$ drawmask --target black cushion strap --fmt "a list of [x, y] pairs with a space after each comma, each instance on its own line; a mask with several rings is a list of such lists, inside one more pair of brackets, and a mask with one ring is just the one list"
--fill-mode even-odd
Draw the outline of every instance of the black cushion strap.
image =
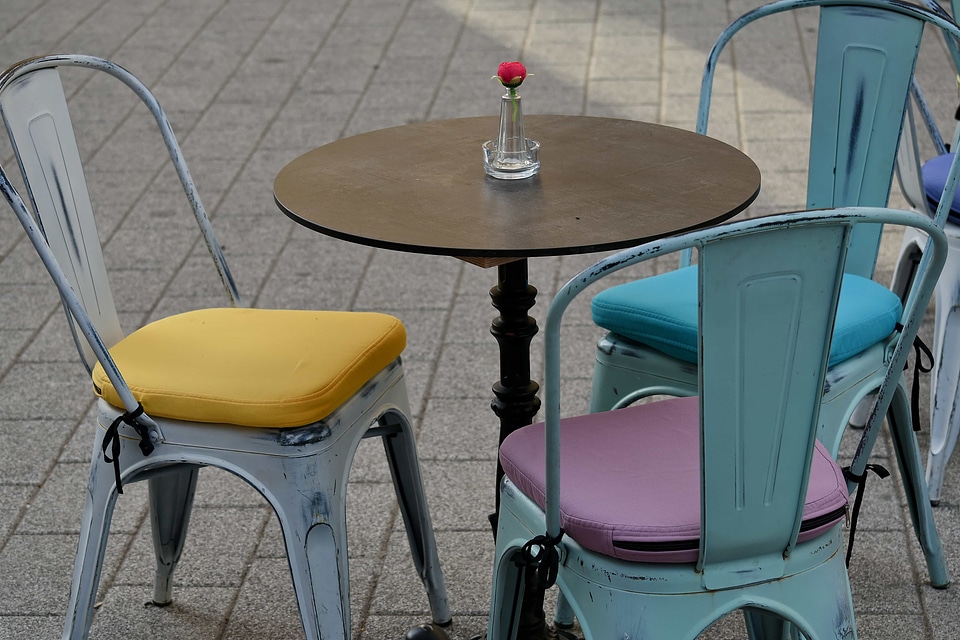
[[[536, 581], [542, 591], [555, 584], [559, 568], [559, 552], [557, 548], [564, 534], [562, 528], [556, 537], [552, 537], [547, 534], [536, 536], [524, 544], [520, 551], [514, 554], [512, 560], [524, 575], [529, 575], [526, 568], [534, 566]], [[510, 623], [508, 628], [514, 628], [516, 618], [520, 609], [523, 580], [517, 580], [510, 616]]]
[[[934, 357], [932, 352], [929, 348], [918, 335], [913, 340], [913, 348], [915, 353], [914, 374], [911, 391], [911, 417], [913, 430], [919, 432], [921, 428], [919, 410], [920, 385], [919, 374], [931, 372], [934, 364]], [[899, 322], [896, 326], [897, 330], [902, 332], [904, 327]], [[922, 356], [927, 356], [928, 365], [924, 366]], [[909, 367], [905, 365], [905, 370]]]
[[857, 491], [854, 503], [850, 524], [850, 529], [848, 539], [848, 547], [846, 557], [846, 565], [849, 567], [855, 536], [857, 522], [866, 484], [867, 472], [871, 471], [880, 478], [885, 478], [890, 475], [889, 471], [884, 467], [878, 464], [866, 464], [864, 471], [861, 475], [855, 475], [852, 471], [850, 466], [847, 466], [842, 469], [845, 479], [849, 481], [857, 484]]
[[[135, 410], [124, 413], [116, 418], [107, 429], [102, 444], [102, 449], [104, 461], [113, 464], [118, 494], [123, 494], [120, 473], [119, 457], [121, 446], [119, 428], [120, 424], [126, 424], [134, 428], [140, 437], [139, 447], [145, 456], [153, 452], [154, 446], [150, 439], [147, 427], [139, 423], [136, 419], [144, 413], [143, 405], [139, 403]], [[111, 448], [111, 452], [108, 456], [107, 447]]]
[[532, 566], [537, 568], [536, 573], [539, 585], [545, 589], [552, 587], [555, 583], [559, 567], [559, 552], [557, 548], [564, 534], [562, 528], [557, 536], [552, 537], [547, 534], [536, 536], [523, 545], [519, 554], [515, 555], [514, 562], [519, 566]]

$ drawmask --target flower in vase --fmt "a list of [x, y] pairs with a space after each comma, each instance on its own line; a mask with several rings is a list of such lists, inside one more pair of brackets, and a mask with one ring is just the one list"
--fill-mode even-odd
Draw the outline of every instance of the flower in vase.
[[504, 87], [514, 89], [520, 86], [528, 74], [525, 67], [520, 61], [501, 62], [498, 68], [496, 77]]
[[503, 62], [499, 65], [497, 75], [492, 77], [496, 79], [507, 89], [514, 102], [514, 109], [513, 118], [516, 119], [519, 109], [516, 102], [517, 96], [517, 87], [519, 87], [527, 76], [527, 70], [523, 63], [516, 61]]

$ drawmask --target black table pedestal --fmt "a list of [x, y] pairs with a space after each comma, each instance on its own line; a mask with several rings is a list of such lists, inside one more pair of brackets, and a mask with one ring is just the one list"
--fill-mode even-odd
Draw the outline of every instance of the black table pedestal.
[[[498, 284], [490, 290], [492, 304], [501, 314], [492, 321], [491, 333], [499, 343], [500, 357], [500, 380], [493, 385], [494, 398], [491, 403], [491, 408], [500, 420], [499, 445], [511, 433], [521, 427], [531, 424], [540, 407], [541, 403], [537, 395], [540, 386], [530, 378], [530, 344], [538, 329], [535, 319], [528, 315], [528, 311], [535, 305], [537, 290], [528, 283], [527, 259], [522, 259], [498, 266]], [[498, 462], [497, 489], [504, 474]], [[497, 505], [499, 508], [499, 491], [497, 491]]]
[[[500, 444], [511, 433], [521, 427], [531, 424], [541, 405], [538, 395], [539, 385], [530, 378], [530, 344], [538, 329], [536, 322], [528, 313], [535, 303], [537, 289], [528, 283], [528, 265], [526, 259], [521, 259], [498, 266], [498, 284], [489, 291], [493, 305], [501, 314], [492, 321], [491, 332], [498, 342], [500, 353], [500, 379], [493, 387], [494, 398], [491, 403], [491, 407], [500, 420]], [[524, 576], [524, 591], [518, 631], [518, 640], [536, 640], [549, 638], [543, 607], [545, 591], [538, 587], [534, 567], [527, 567]], [[498, 460], [496, 482], [496, 505], [498, 513], [500, 500], [499, 487], [504, 474]], [[489, 516], [495, 537], [497, 530], [497, 512]]]

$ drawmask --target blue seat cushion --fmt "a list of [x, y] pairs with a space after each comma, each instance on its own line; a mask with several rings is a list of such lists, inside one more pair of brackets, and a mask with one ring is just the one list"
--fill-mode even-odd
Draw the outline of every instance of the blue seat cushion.
[[[949, 153], [931, 159], [922, 166], [922, 177], [925, 194], [933, 208], [937, 208], [945, 186], [948, 173], [954, 157], [954, 153]], [[948, 218], [952, 222], [960, 224], [960, 189], [954, 196]]]
[[[698, 272], [696, 265], [641, 279], [605, 290], [594, 297], [592, 303], [592, 318], [597, 325], [609, 331], [687, 362], [696, 363], [698, 347]], [[846, 360], [889, 336], [894, 330], [902, 312], [901, 302], [895, 294], [881, 284], [859, 276], [845, 274], [843, 279], [829, 360], [830, 367]]]

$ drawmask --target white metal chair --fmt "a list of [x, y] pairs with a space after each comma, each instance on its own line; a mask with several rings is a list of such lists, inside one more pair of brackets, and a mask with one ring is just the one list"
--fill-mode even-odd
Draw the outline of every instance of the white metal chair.
[[[960, 35], [958, 27], [940, 12], [890, 0], [778, 0], [743, 15], [722, 33], [708, 56], [701, 92], [698, 131], [706, 134], [713, 76], [721, 52], [734, 36], [756, 20], [788, 10], [820, 7], [809, 169], [807, 177], [807, 207], [811, 209], [845, 206], [885, 206], [891, 188], [898, 137], [923, 28], [927, 23], [951, 37]], [[654, 394], [691, 395], [698, 391], [697, 366], [696, 265], [606, 289], [593, 299], [594, 321], [610, 332], [598, 342], [591, 407], [596, 411], [625, 406], [640, 398]], [[872, 279], [882, 229], [865, 226], [858, 230], [848, 259], [824, 391], [819, 438], [833, 455], [837, 454], [845, 428], [859, 402], [879, 386], [887, 369], [885, 356], [898, 337], [896, 325], [902, 311], [896, 294]], [[890, 421], [914, 526], [925, 555], [932, 585], [943, 588], [951, 582], [931, 511], [915, 436], [910, 431], [909, 393], [897, 394], [891, 406]]]
[[[936, 505], [940, 501], [946, 467], [956, 446], [960, 427], [960, 314], [960, 204], [955, 195], [944, 228], [950, 247], [946, 264], [934, 294], [935, 310], [933, 351], [935, 364], [931, 373], [930, 416], [930, 444], [926, 467], [926, 481], [931, 503]], [[897, 174], [903, 195], [913, 209], [932, 216], [940, 203], [943, 180], [953, 159], [915, 79], [912, 89], [912, 107], [906, 113], [897, 159]], [[904, 235], [891, 286], [892, 290], [903, 297], [913, 271], [926, 243], [926, 238], [921, 231], [907, 230]], [[917, 115], [933, 146], [934, 156], [922, 163], [916, 132]], [[960, 74], [960, 45], [948, 37], [946, 43]], [[960, 132], [960, 127], [956, 127], [950, 147], [956, 151]]]
[[[901, 372], [946, 253], [946, 238], [930, 218], [913, 212], [854, 208], [777, 215], [699, 231], [617, 253], [575, 275], [555, 296], [545, 319], [545, 422], [522, 428], [506, 438], [499, 453], [504, 468], [488, 640], [514, 638], [526, 565], [533, 565], [540, 580], [555, 582], [578, 619], [586, 640], [613, 638], [692, 640], [714, 621], [732, 611], [743, 609], [751, 638], [781, 639], [796, 629], [809, 640], [857, 637], [841, 532], [848, 495], [844, 473], [816, 437], [833, 327], [848, 250], [857, 224], [893, 224], [919, 227], [931, 237], [904, 309], [904, 328], [892, 344], [887, 370], [860, 446], [866, 453], [900, 384]], [[568, 304], [591, 284], [627, 266], [689, 247], [697, 248], [700, 330], [699, 397], [677, 398], [561, 419], [560, 385], [561, 321]], [[867, 456], [857, 455], [850, 470], [862, 474]]]
[[[63, 638], [80, 639], [88, 635], [114, 505], [124, 483], [148, 479], [156, 559], [154, 602], [165, 605], [171, 601], [172, 576], [183, 546], [200, 467], [220, 467], [246, 480], [266, 498], [279, 518], [306, 638], [348, 638], [350, 634], [349, 588], [344, 496], [351, 463], [360, 439], [371, 436], [382, 437], [417, 571], [427, 591], [435, 623], [448, 624], [450, 613], [419, 469], [400, 357], [407, 335], [398, 319], [383, 314], [238, 308], [239, 296], [168, 121], [152, 93], [129, 72], [108, 61], [88, 56], [62, 55], [24, 60], [0, 74], [0, 107], [32, 205], [32, 213], [1, 170], [0, 187], [60, 291], [81, 357], [91, 375], [100, 413]], [[61, 67], [80, 67], [106, 72], [134, 91], [153, 114], [232, 306], [181, 313], [151, 323], [125, 336], [121, 331], [60, 75]]]

